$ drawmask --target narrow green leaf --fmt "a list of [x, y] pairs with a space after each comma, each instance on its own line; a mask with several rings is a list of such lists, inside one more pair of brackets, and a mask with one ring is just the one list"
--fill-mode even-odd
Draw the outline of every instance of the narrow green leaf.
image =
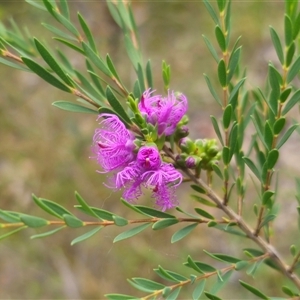
[[64, 226], [62, 226], [53, 230], [45, 232], [40, 234], [32, 235], [30, 238], [30, 239], [43, 238], [51, 235], [63, 229], [64, 228], [66, 228], [65, 224]]
[[280, 102], [283, 103], [286, 101], [290, 94], [292, 90], [292, 89], [293, 88], [289, 87], [287, 88], [281, 93], [280, 98]]
[[176, 217], [168, 213], [145, 206], [139, 205], [135, 205], [135, 206], [139, 211], [139, 212], [144, 214], [145, 215], [158, 218], [174, 218]]
[[279, 150], [285, 143], [289, 138], [294, 131], [299, 125], [300, 124], [295, 124], [291, 126], [285, 133], [282, 137], [280, 141], [278, 143], [276, 147]]
[[269, 202], [271, 198], [274, 194], [276, 192], [269, 190], [268, 190], [264, 192], [262, 199], [262, 204], [264, 205], [268, 205]]
[[113, 243], [115, 243], [120, 241], [134, 236], [138, 234], [144, 230], [152, 224], [150, 223], [147, 223], [140, 225], [133, 228], [129, 230], [123, 232], [114, 238]]
[[119, 101], [114, 94], [109, 86], [107, 86], [106, 91], [106, 96], [108, 101], [112, 108], [116, 113], [116, 114], [120, 116], [125, 120], [127, 124], [131, 124], [132, 123], [130, 119], [122, 106]]
[[220, 13], [224, 11], [226, 3], [226, 0], [217, 0], [217, 2]]
[[269, 170], [273, 168], [275, 165], [278, 159], [279, 155], [279, 151], [276, 149], [272, 149], [268, 154], [267, 158], [267, 162], [268, 168]]
[[300, 55], [299, 55], [290, 68], [287, 75], [287, 80], [286, 78], [287, 83], [289, 83], [294, 79], [297, 74], [299, 74], [300, 68]]
[[221, 275], [219, 272], [217, 279], [217, 280], [212, 287], [210, 291], [211, 294], [215, 294], [219, 292], [219, 290], [223, 288], [229, 280], [232, 274], [233, 274], [233, 270], [231, 270], [227, 272], [226, 273]]
[[285, 1], [285, 10], [287, 15], [290, 16], [291, 20], [294, 20], [296, 16], [297, 12], [298, 5], [298, 1], [296, 0], [287, 0], [289, 1]]
[[106, 1], [107, 5], [107, 6], [112, 17], [119, 27], [122, 27], [120, 14], [119, 13], [117, 8], [115, 4], [115, 3], [109, 0]]
[[207, 251], [203, 251], [207, 254], [213, 258], [219, 260], [223, 262], [227, 262], [230, 263], [235, 264], [241, 261], [241, 259], [231, 256], [220, 253], [208, 253]]
[[286, 60], [285, 64], [287, 68], [289, 67], [291, 63], [292, 63], [296, 48], [295, 42], [292, 42], [290, 46], [288, 47], [286, 56]]
[[195, 211], [200, 215], [208, 219], [214, 220], [215, 219], [214, 216], [213, 216], [204, 210], [199, 208], [194, 208]]
[[132, 278], [133, 281], [140, 286], [145, 288], [149, 290], [150, 291], [154, 291], [163, 289], [165, 286], [159, 283], [148, 279], [142, 278]]
[[256, 131], [261, 141], [264, 145], [267, 149], [268, 148], [266, 143], [265, 142], [264, 137], [261, 131], [260, 124], [256, 121], [258, 121], [258, 118], [256, 118], [253, 116], [250, 117], [256, 129]]
[[103, 105], [103, 102], [106, 102], [106, 98], [94, 87], [91, 82], [90, 79], [83, 75], [83, 73], [79, 71], [75, 70], [74, 71], [74, 72], [79, 81], [74, 81], [75, 86], [79, 88], [82, 91], [96, 103]]
[[204, 274], [205, 272], [199, 268], [195, 261], [190, 257], [192, 256], [188, 256], [187, 261], [185, 264], [187, 264], [185, 265], [193, 269], [197, 272], [201, 274]]
[[229, 64], [228, 67], [229, 71], [227, 77], [228, 83], [231, 80], [238, 65], [240, 59], [241, 49], [243, 47], [239, 47], [232, 53], [229, 60]]
[[117, 9], [119, 13], [121, 20], [122, 21], [124, 25], [123, 26], [123, 31], [126, 32], [126, 29], [129, 29], [129, 31], [133, 31], [132, 24], [130, 18], [128, 9], [123, 2], [119, 1], [118, 3], [117, 1]]
[[84, 19], [78, 11], [78, 18], [82, 29], [88, 41], [89, 45], [93, 51], [97, 54], [97, 48], [92, 34], [89, 27]]
[[84, 226], [84, 224], [81, 220], [76, 217], [72, 215], [66, 214], [65, 215], [64, 213], [63, 218], [67, 226], [74, 228], [76, 228]]
[[272, 148], [273, 138], [274, 140], [274, 135], [272, 129], [272, 128], [269, 121], [266, 121], [264, 131], [264, 138], [265, 144], [266, 144], [268, 149], [270, 150]]
[[94, 235], [104, 227], [100, 226], [98, 227], [97, 227], [78, 237], [73, 240], [72, 239], [71, 245], [73, 245], [77, 243], [81, 242], [93, 236]]
[[243, 250], [245, 254], [249, 257], [254, 258], [252, 257], [257, 257], [263, 255], [264, 253], [263, 251], [251, 248], [244, 248]]
[[284, 19], [284, 28], [285, 38], [285, 42], [286, 46], [288, 46], [292, 43], [293, 39], [293, 29], [292, 22], [289, 16], [285, 14]]
[[138, 65], [141, 61], [140, 55], [136, 48], [134, 46], [132, 41], [129, 36], [129, 35], [126, 34], [125, 37], [125, 45], [128, 56], [135, 70], [137, 70], [138, 66]]
[[290, 252], [293, 257], [295, 257], [296, 256], [298, 251], [297, 250], [296, 246], [295, 245], [291, 245], [290, 248]]
[[45, 211], [52, 215], [61, 219], [63, 219], [63, 215], [66, 214], [72, 215], [70, 212], [60, 205], [52, 201], [45, 199], [41, 198], [37, 198], [37, 197], [33, 195], [33, 199], [36, 204]]
[[110, 77], [111, 77], [111, 73], [106, 65], [102, 59], [93, 51], [91, 47], [84, 42], [82, 42], [82, 45], [85, 55], [94, 63], [96, 67], [106, 75]]
[[49, 225], [49, 221], [48, 221], [45, 219], [38, 217], [22, 214], [20, 214], [20, 218], [23, 223], [29, 227], [34, 228], [42, 227], [48, 225]]
[[278, 93], [278, 97], [279, 99], [280, 91], [280, 85], [282, 82], [282, 78], [281, 76], [275, 67], [271, 64], [269, 64], [269, 71], [268, 75], [269, 81], [271, 88], [276, 94], [277, 95]]
[[59, 29], [53, 26], [46, 23], [42, 23], [43, 26], [51, 32], [60, 37], [64, 39], [72, 40], [73, 41], [77, 41], [77, 39], [71, 35], [66, 33]]
[[167, 300], [176, 300], [179, 295], [180, 292], [182, 287], [178, 287], [180, 288], [176, 288], [171, 294], [170, 293], [166, 299]]
[[1, 63], [8, 66], [19, 70], [28, 72], [32, 72], [31, 70], [27, 68], [20, 64], [15, 63], [5, 59], [2, 57], [0, 57], [0, 63]]
[[142, 94], [142, 92], [140, 88], [139, 82], [140, 81], [136, 80], [133, 88], [133, 94], [135, 98], [136, 99], [140, 99]]
[[212, 225], [210, 226], [225, 232], [228, 233], [242, 237], [246, 237], [246, 234], [241, 231], [242, 230], [237, 230], [231, 227], [231, 226], [219, 224], [210, 224], [208, 223], [208, 227], [210, 227], [209, 225]]
[[222, 173], [218, 165], [217, 164], [213, 164], [211, 165], [213, 170], [218, 176], [222, 181], [224, 178]]
[[223, 300], [221, 298], [217, 297], [217, 296], [212, 294], [208, 292], [204, 292], [204, 293], [208, 299], [209, 298], [211, 300]]
[[[227, 44], [227, 48], [229, 43], [230, 38], [231, 28], [231, 3], [232, 1], [223, 0], [224, 4], [225, 18], [224, 26], [225, 24], [225, 29], [227, 32], [226, 40]], [[225, 10], [226, 2], [227, 3], [227, 7]], [[233, 50], [234, 52], [234, 47]]]
[[212, 124], [214, 128], [216, 134], [219, 140], [222, 145], [223, 146], [224, 146], [224, 142], [222, 136], [218, 123], [218, 122], [215, 117], [211, 115], [210, 118], [211, 118]]
[[232, 105], [230, 104], [228, 104], [224, 110], [223, 117], [223, 123], [224, 129], [228, 129], [229, 126], [231, 121], [232, 113]]
[[63, 110], [79, 113], [87, 113], [98, 114], [98, 111], [92, 109], [87, 107], [81, 106], [81, 105], [66, 101], [56, 101], [52, 103], [52, 105]]
[[298, 296], [296, 295], [300, 296], [297, 294], [297, 292], [292, 291], [289, 287], [285, 286], [282, 286], [282, 291], [287, 295], [291, 297]]
[[73, 76], [74, 74], [74, 70], [72, 65], [67, 57], [61, 50], [57, 49], [56, 48], [57, 52], [57, 53], [62, 63], [66, 69], [68, 73], [68, 75]]
[[261, 176], [259, 171], [251, 159], [247, 157], [243, 157], [243, 159], [247, 165], [256, 177], [261, 181]]
[[241, 280], [239, 280], [240, 284], [249, 291], [253, 294], [257, 296], [261, 299], [269, 300], [269, 298], [264, 294], [260, 291], [249, 284]]
[[[145, 91], [146, 89], [145, 84], [144, 75], [142, 67], [140, 63], [137, 64], [137, 68], [136, 72], [138, 77], [139, 84], [142, 91]], [[168, 73], [168, 82], [170, 82], [170, 73]], [[170, 70], [170, 67], [168, 67], [168, 70]]]
[[260, 228], [261, 228], [266, 225], [270, 222], [276, 218], [276, 215], [272, 214], [265, 216], [259, 227]]
[[158, 221], [153, 224], [152, 229], [155, 230], [159, 230], [173, 225], [178, 223], [179, 222], [178, 219], [174, 218], [165, 218], [167, 219], [163, 219]]
[[106, 60], [107, 66], [112, 74], [119, 82], [121, 81], [119, 76], [116, 70], [112, 60], [110, 56], [109, 55], [108, 53], [106, 56]]
[[284, 107], [282, 111], [282, 115], [286, 115], [300, 100], [300, 90], [297, 90], [289, 100]]
[[208, 200], [203, 198], [196, 195], [192, 195], [190, 196], [198, 202], [204, 205], [211, 207], [216, 207], [216, 204], [211, 202], [211, 201]]
[[225, 146], [224, 145], [222, 152], [222, 158], [224, 165], [229, 165], [230, 161], [230, 151], [229, 147]]
[[237, 270], [237, 271], [241, 270], [249, 265], [249, 262], [247, 261], [240, 261], [236, 263], [235, 266], [235, 270]]
[[194, 290], [192, 296], [193, 300], [197, 300], [200, 299], [201, 296], [204, 290], [206, 282], [206, 279], [201, 280], [200, 282]]
[[220, 99], [212, 85], [210, 80], [206, 74], [204, 74], [204, 77], [208, 87], [213, 97], [221, 107], [223, 106], [222, 103], [221, 99]]
[[174, 243], [182, 239], [188, 235], [198, 224], [199, 223], [194, 223], [192, 224], [187, 226], [174, 233], [171, 239], [171, 243]]
[[67, 0], [60, 0], [61, 12], [64, 17], [69, 20], [70, 19], [70, 15], [69, 11], [68, 4]]
[[239, 127], [237, 123], [235, 123], [232, 127], [229, 136], [229, 146], [230, 150], [229, 152], [229, 156], [230, 162], [232, 158], [235, 151], [238, 139], [238, 129]]
[[[75, 26], [66, 18], [55, 10], [53, 8], [52, 13], [54, 16], [58, 21], [60, 23], [75, 36], [79, 39], [80, 35]], [[42, 0], [44, 1], [46, 0]]]
[[84, 212], [94, 217], [96, 216], [97, 218], [102, 220], [102, 219], [110, 221], [114, 221], [114, 215], [113, 213], [103, 209], [101, 209], [94, 207], [90, 206], [89, 209], [87, 209], [81, 206], [75, 205], [75, 207]]
[[35, 0], [25, 0], [25, 2], [26, 2], [37, 8], [42, 10], [47, 11], [45, 7]]
[[1, 210], [0, 211], [0, 218], [5, 221], [9, 223], [18, 223], [20, 222], [20, 218], [18, 214], [18, 216], [7, 211]]
[[[205, 263], [203, 263], [199, 261], [194, 261], [193, 259], [193, 263], [197, 266], [197, 270], [195, 268], [196, 272], [198, 269], [200, 269], [202, 273], [206, 273], [215, 272], [216, 270], [215, 268]], [[185, 262], [184, 265], [188, 267], [193, 268], [193, 266], [192, 264], [191, 266], [189, 262]]]
[[217, 62], [219, 61], [219, 57], [216, 51], [213, 46], [205, 35], [202, 35], [202, 36], [207, 47], [215, 60]]
[[114, 221], [117, 226], [124, 226], [128, 225], [128, 220], [122, 217], [115, 215], [112, 216]]
[[202, 194], [206, 194], [206, 192], [203, 188], [198, 185], [193, 185], [195, 184], [191, 185], [191, 188], [198, 192]]
[[279, 60], [282, 66], [284, 63], [284, 56], [282, 46], [280, 40], [280, 39], [277, 33], [271, 25], [270, 28], [270, 32], [272, 41], [276, 52]]
[[154, 270], [160, 277], [169, 281], [178, 282], [184, 281], [188, 279], [188, 278], [172, 271], [168, 270], [165, 269], [160, 266], [159, 265], [158, 269], [154, 269]]
[[279, 134], [282, 130], [284, 128], [285, 122], [285, 117], [280, 117], [282, 118], [277, 119], [274, 124], [273, 128], [274, 134], [275, 136]]
[[262, 265], [263, 261], [262, 260], [257, 262], [256, 262], [249, 267], [246, 272], [246, 274], [253, 277], [254, 279], [255, 274], [261, 265]]
[[203, 0], [204, 5], [205, 3], [206, 8], [208, 11], [211, 17], [215, 23], [215, 24], [219, 24], [219, 19], [214, 9], [211, 5], [208, 0]]
[[153, 80], [151, 66], [151, 62], [152, 61], [148, 60], [146, 66], [146, 77], [148, 85], [149, 88], [153, 88]]
[[225, 37], [220, 27], [217, 25], [215, 28], [215, 35], [220, 48], [223, 51], [221, 52], [226, 52], [226, 42]]
[[[134, 298], [136, 297], [127, 295], [121, 294], [105, 294], [104, 296], [110, 300], [131, 300], [136, 299]], [[107, 2], [110, 3], [112, 2]]]
[[228, 101], [231, 105], [232, 104], [234, 110], [236, 105], [234, 103], [233, 105], [234, 98], [235, 100], [238, 94], [239, 90], [244, 83], [246, 79], [247, 78], [242, 78], [234, 87], [230, 93]]
[[20, 227], [11, 231], [0, 236], [0, 240], [4, 239], [24, 229], [28, 227], [27, 226], [23, 226], [21, 227]]
[[69, 93], [71, 92], [71, 89], [60, 81], [55, 77], [38, 64], [32, 60], [26, 57], [21, 57], [22, 61], [24, 62], [26, 66], [43, 79], [50, 84], [56, 87], [57, 88]]
[[[300, 13], [298, 13], [297, 17], [296, 17], [294, 22], [293, 25], [293, 40], [297, 40], [296, 39], [299, 33], [300, 29]], [[299, 2], [293, 2], [297, 4]]]
[[100, 76], [97, 75], [94, 71], [94, 70], [91, 65], [90, 61], [87, 58], [86, 63], [88, 72], [91, 77], [92, 80], [94, 84], [98, 90], [101, 95], [104, 96], [105, 94], [105, 92], [102, 86], [100, 81], [98, 80], [100, 79], [102, 80]]
[[218, 78], [220, 83], [223, 88], [227, 86], [227, 72], [225, 63], [223, 59], [221, 59], [218, 64]]
[[53, 39], [60, 42], [61, 43], [72, 49], [77, 52], [83, 55], [85, 55], [85, 53], [82, 49], [66, 40], [64, 38], [60, 38], [54, 37]]

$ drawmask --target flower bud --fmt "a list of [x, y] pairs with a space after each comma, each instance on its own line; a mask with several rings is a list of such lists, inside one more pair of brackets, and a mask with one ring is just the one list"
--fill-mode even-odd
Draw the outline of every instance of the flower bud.
[[194, 143], [190, 138], [184, 137], [186, 138], [182, 138], [179, 142], [179, 146], [182, 151], [189, 154], [193, 152], [196, 148]]
[[191, 169], [196, 167], [196, 161], [194, 157], [190, 156], [186, 159], [185, 163], [187, 168], [191, 168]]

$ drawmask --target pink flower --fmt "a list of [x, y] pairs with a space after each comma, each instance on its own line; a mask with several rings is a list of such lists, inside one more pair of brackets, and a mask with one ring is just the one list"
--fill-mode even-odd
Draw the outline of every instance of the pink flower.
[[175, 188], [182, 182], [182, 175], [176, 170], [172, 164], [168, 164], [161, 161], [161, 158], [157, 148], [153, 146], [142, 146], [139, 151], [136, 160], [132, 162], [124, 169], [116, 174], [115, 181], [116, 188], [125, 188], [123, 195], [124, 199], [130, 202], [139, 197], [142, 193], [141, 187], [143, 186], [153, 191], [152, 195], [156, 200], [156, 204], [161, 207], [163, 211], [174, 207], [177, 203], [175, 192]]
[[134, 135], [129, 131], [116, 115], [110, 114], [102, 114], [97, 118], [105, 118], [99, 123], [101, 127], [96, 129], [93, 139], [93, 146], [92, 151], [96, 154], [96, 158], [98, 162], [101, 166], [105, 172], [107, 172], [121, 168], [126, 166], [133, 160], [135, 156], [133, 151], [135, 147], [133, 141], [134, 143]]
[[187, 110], [187, 98], [182, 94], [177, 95], [173, 92], [168, 91], [168, 97], [163, 97], [160, 95], [151, 95], [155, 92], [148, 88], [143, 94], [139, 103], [138, 107], [142, 114], [146, 116], [146, 120], [153, 125], [158, 125], [158, 134], [161, 135], [163, 134], [167, 136], [172, 135], [176, 129], [177, 125]]

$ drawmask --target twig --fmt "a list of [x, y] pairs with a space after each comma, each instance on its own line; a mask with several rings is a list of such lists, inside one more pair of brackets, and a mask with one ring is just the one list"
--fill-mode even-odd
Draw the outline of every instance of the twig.
[[[237, 226], [246, 234], [248, 238], [252, 240], [267, 254], [268, 254], [271, 260], [276, 263], [276, 264], [284, 275], [292, 281], [298, 288], [300, 291], [300, 280], [295, 273], [290, 271], [291, 268], [285, 264], [276, 250], [272, 245], [267, 243], [264, 239], [256, 235], [254, 230], [247, 224], [241, 216], [237, 214], [228, 206], [224, 204], [222, 199], [204, 182], [199, 178], [198, 178], [188, 169], [181, 168], [185, 173], [194, 183], [202, 187], [206, 192], [206, 196], [210, 198], [231, 220], [231, 221], [236, 222]], [[164, 150], [168, 155], [174, 159], [173, 155], [165, 145]]]

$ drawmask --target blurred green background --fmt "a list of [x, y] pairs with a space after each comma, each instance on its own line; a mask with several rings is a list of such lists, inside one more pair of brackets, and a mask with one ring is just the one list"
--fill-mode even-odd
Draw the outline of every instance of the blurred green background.
[[[46, 84], [34, 75], [17, 71], [0, 65], [0, 189], [1, 209], [14, 210], [46, 217], [44, 213], [32, 203], [31, 194], [56, 201], [84, 219], [85, 217], [73, 208], [76, 203], [74, 195], [75, 189], [92, 205], [114, 212], [128, 218], [138, 217], [120, 204], [118, 195], [103, 186], [107, 175], [95, 173], [99, 167], [94, 160], [89, 159], [92, 136], [97, 125], [95, 115], [75, 114], [59, 110], [50, 104], [57, 100], [76, 100]], [[181, 273], [190, 274], [182, 265], [189, 253], [196, 260], [207, 260], [201, 248], [214, 252], [240, 255], [240, 249], [247, 246], [255, 247], [250, 242], [240, 243], [237, 238], [200, 226], [187, 238], [173, 245], [169, 242], [172, 235], [180, 226], [156, 232], [149, 230], [129, 240], [113, 244], [113, 239], [123, 228], [106, 228], [92, 238], [82, 243], [70, 247], [70, 242], [76, 237], [84, 233], [87, 229], [66, 229], [55, 235], [41, 240], [30, 240], [30, 236], [45, 229], [23, 231], [0, 243], [0, 299], [103, 299], [103, 294], [115, 292], [140, 295], [126, 282], [126, 278], [141, 277], [159, 280], [151, 270], [159, 265]], [[162, 58], [171, 66], [172, 75], [171, 88], [183, 92], [189, 98], [189, 114], [191, 121], [191, 134], [193, 138], [215, 138], [209, 116], [213, 114], [218, 116], [221, 112], [210, 95], [202, 74], [215, 75], [216, 65], [205, 45], [201, 35], [205, 34], [213, 40], [214, 25], [201, 1], [133, 1], [133, 7], [139, 28], [145, 60], [151, 58], [157, 90], [162, 93], [161, 66]], [[270, 39], [268, 25], [272, 25], [282, 34], [283, 2], [259, 1], [232, 1], [233, 19], [232, 41], [242, 34], [241, 43], [243, 47], [242, 61], [247, 67], [247, 89], [264, 84], [269, 60], [277, 61]], [[69, 1], [72, 17], [77, 25], [76, 12], [80, 12], [88, 22], [95, 36], [101, 54], [109, 53], [127, 86], [132, 87], [135, 80], [135, 75], [126, 55], [121, 31], [110, 17], [104, 1]], [[6, 25], [12, 16], [22, 29], [25, 25], [34, 36], [64, 50], [76, 68], [84, 69], [84, 59], [51, 39], [52, 35], [40, 23], [55, 23], [48, 14], [37, 9], [22, 1], [0, 1], [0, 18]], [[263, 268], [257, 274], [257, 287], [275, 296], [280, 294], [278, 287], [273, 285], [280, 278], [275, 271]], [[250, 283], [254, 280], [237, 273], [232, 278], [229, 287], [220, 294], [226, 299], [252, 299], [252, 295], [241, 288], [237, 281], [240, 277]], [[179, 189], [180, 205], [191, 212], [195, 204], [189, 194], [188, 185]], [[181, 293], [180, 299], [189, 299], [192, 287]], [[138, 203], [153, 205], [146, 197]], [[292, 172], [297, 167], [291, 163]], [[277, 241], [279, 249], [282, 241]]]

